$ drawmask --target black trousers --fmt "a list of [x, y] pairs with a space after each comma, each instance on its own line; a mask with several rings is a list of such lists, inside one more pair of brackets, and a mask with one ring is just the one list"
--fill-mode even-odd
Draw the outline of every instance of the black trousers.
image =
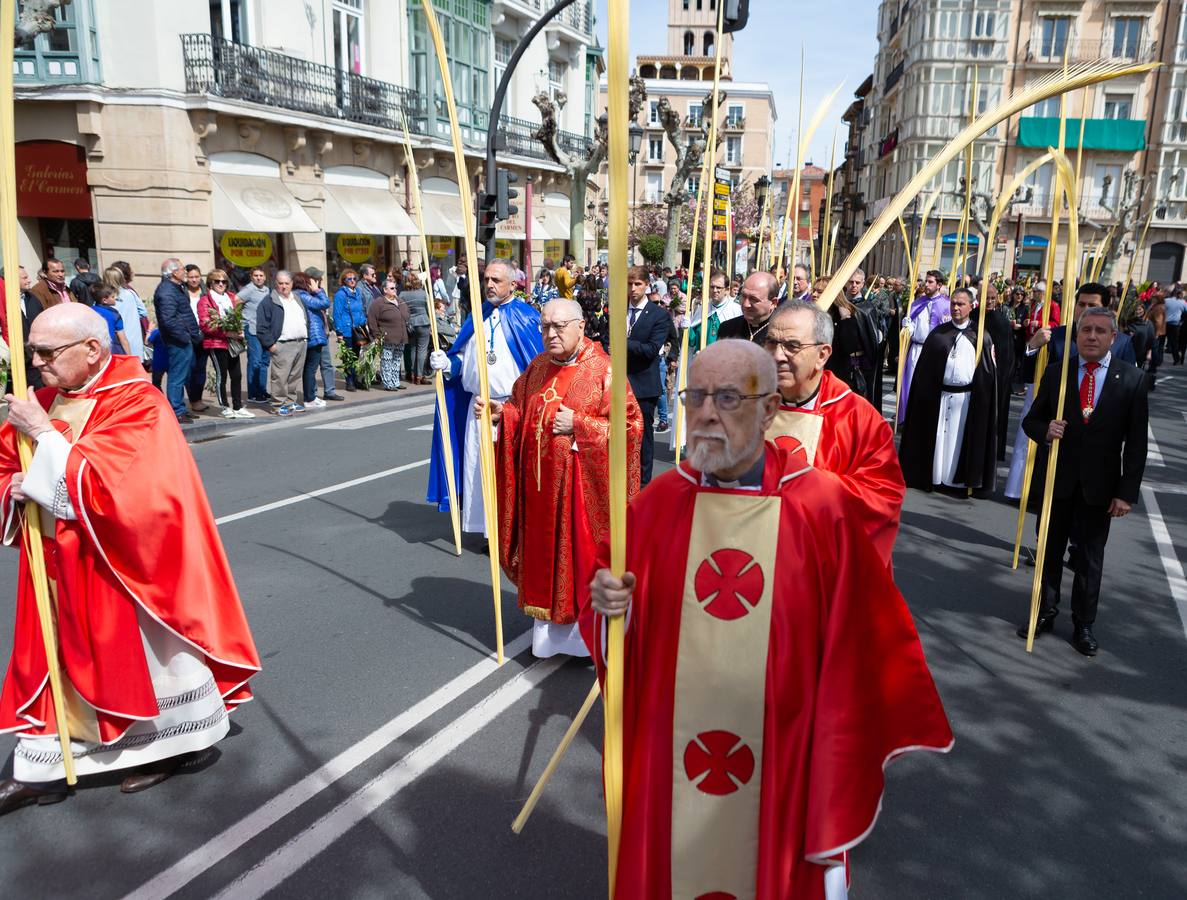
[[1166, 344], [1171, 351], [1173, 364], [1180, 365], [1184, 363], [1185, 352], [1187, 349], [1184, 345], [1184, 336], [1181, 330], [1181, 323], [1175, 324], [1167, 323], [1165, 327], [1166, 331]]
[[1078, 486], [1070, 498], [1053, 498], [1043, 572], [1042, 609], [1044, 615], [1058, 611], [1064, 564], [1064, 555], [1070, 540], [1073, 545], [1071, 565], [1074, 573], [1071, 605], [1074, 622], [1089, 625], [1095, 622], [1100, 592], [1105, 547], [1111, 523], [1108, 507], [1088, 504]]
[[208, 352], [205, 348], [195, 345], [193, 366], [192, 366], [186, 388], [191, 405], [202, 401], [203, 393], [206, 385]]
[[640, 453], [641, 477], [641, 486], [646, 486], [651, 479], [652, 475], [654, 452], [654, 445], [653, 422], [659, 398], [638, 398], [637, 401], [641, 409], [644, 427]]
[[[242, 380], [242, 369], [239, 355], [232, 356], [228, 349], [218, 348], [212, 348], [205, 351], [214, 365], [216, 376], [216, 387], [219, 404], [224, 408], [241, 409], [243, 405], [241, 392]], [[228, 375], [230, 382], [230, 393], [228, 396], [227, 387]]]

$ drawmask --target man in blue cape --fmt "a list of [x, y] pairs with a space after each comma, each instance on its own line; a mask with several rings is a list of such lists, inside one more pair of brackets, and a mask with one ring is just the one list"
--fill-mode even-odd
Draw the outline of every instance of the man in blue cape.
[[[475, 342], [474, 318], [466, 320], [449, 352], [435, 350], [430, 359], [431, 368], [444, 372], [446, 405], [449, 421], [444, 426], [452, 445], [462, 529], [467, 532], [485, 533], [484, 509], [479, 468], [479, 429], [473, 413], [475, 396], [479, 393], [478, 353], [486, 353], [490, 399], [502, 401], [507, 398], [520, 374], [543, 349], [539, 313], [527, 303], [513, 296], [514, 268], [502, 259], [487, 263], [484, 276], [483, 335]], [[449, 504], [442, 440], [443, 426], [438, 413], [434, 424], [427, 501], [438, 505], [439, 510], [448, 512]]]

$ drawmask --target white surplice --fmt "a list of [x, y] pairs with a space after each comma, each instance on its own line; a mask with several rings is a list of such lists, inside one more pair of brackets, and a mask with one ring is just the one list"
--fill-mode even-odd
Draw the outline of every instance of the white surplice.
[[[953, 487], [965, 487], [963, 480], [957, 481], [959, 459], [972, 396], [971, 392], [955, 392], [941, 391], [935, 447], [933, 459], [932, 483]], [[945, 386], [963, 387], [972, 383], [976, 365], [976, 349], [972, 342], [963, 334], [958, 335], [946, 362], [943, 382]], [[955, 326], [963, 332], [969, 327], [967, 322]]]
[[462, 386], [472, 397], [466, 413], [465, 443], [462, 464], [462, 513], [461, 522], [463, 531], [486, 534], [484, 504], [482, 494], [479, 455], [479, 425], [474, 416], [475, 401], [479, 395], [478, 353], [495, 352], [495, 361], [487, 366], [490, 399], [498, 401], [506, 400], [521, 372], [512, 354], [501, 325], [501, 311], [496, 307], [489, 315], [484, 317], [483, 334], [475, 334], [464, 349], [460, 375]]

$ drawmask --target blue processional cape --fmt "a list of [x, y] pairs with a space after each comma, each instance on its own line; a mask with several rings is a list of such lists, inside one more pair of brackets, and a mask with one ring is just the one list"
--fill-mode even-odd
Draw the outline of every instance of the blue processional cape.
[[[474, 335], [474, 321], [472, 317], [464, 322], [453, 345], [447, 353], [451, 362], [449, 377], [444, 380], [445, 405], [449, 418], [448, 428], [453, 450], [455, 480], [460, 505], [462, 501], [463, 482], [461, 470], [465, 441], [465, 425], [471, 394], [462, 387], [460, 374], [463, 352]], [[539, 327], [540, 315], [533, 307], [518, 298], [500, 305], [501, 319], [500, 324], [513, 357], [522, 373], [543, 349]], [[443, 513], [450, 509], [442, 443], [442, 426], [438, 409], [434, 424], [426, 501], [437, 505]], [[495, 308], [489, 301], [483, 301], [484, 322]]]

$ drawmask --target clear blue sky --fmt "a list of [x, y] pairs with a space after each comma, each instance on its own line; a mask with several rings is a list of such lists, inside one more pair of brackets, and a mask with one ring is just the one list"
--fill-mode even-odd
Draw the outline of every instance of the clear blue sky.
[[[771, 85], [778, 114], [773, 160], [787, 165], [789, 148], [794, 164], [801, 44], [805, 49], [804, 110], [805, 126], [819, 103], [840, 82], [845, 84], [810, 146], [808, 155], [819, 165], [827, 168], [834, 127], [838, 127], [838, 159], [847, 133], [839, 118], [853, 98], [853, 92], [871, 71], [877, 47], [876, 32], [877, 0], [751, 0], [750, 24], [735, 36], [734, 78], [739, 81], [765, 81]], [[667, 0], [631, 0], [631, 64], [639, 53], [654, 54], [666, 52]], [[606, 45], [607, 0], [595, 0], [598, 37]]]

